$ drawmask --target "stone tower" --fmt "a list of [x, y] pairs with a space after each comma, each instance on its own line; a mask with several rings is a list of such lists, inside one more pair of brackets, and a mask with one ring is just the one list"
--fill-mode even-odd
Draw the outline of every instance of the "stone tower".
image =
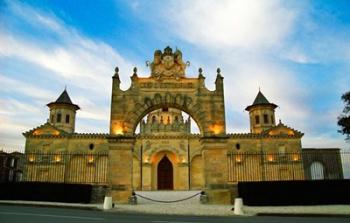
[[55, 102], [50, 102], [52, 103], [47, 104], [50, 110], [49, 123], [56, 127], [65, 131], [68, 133], [74, 133], [75, 129], [75, 118], [76, 112], [79, 108], [80, 109], [78, 105], [72, 103], [72, 102], [66, 90], [67, 89], [65, 89]]
[[147, 121], [141, 121], [140, 128], [140, 133], [143, 134], [190, 134], [191, 127], [190, 116], [185, 122], [180, 109], [169, 108], [165, 107], [166, 108], [159, 109], [152, 112], [147, 115]]
[[248, 106], [247, 106], [245, 110], [249, 112], [250, 124], [250, 132], [259, 134], [263, 131], [275, 126], [275, 108], [278, 106], [274, 104], [269, 102], [266, 98], [261, 92], [260, 89], [252, 105]]

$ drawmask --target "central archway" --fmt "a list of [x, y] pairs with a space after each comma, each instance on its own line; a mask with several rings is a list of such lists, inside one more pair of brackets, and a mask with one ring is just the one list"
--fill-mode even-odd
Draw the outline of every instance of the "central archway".
[[173, 166], [171, 162], [166, 155], [161, 159], [161, 160], [158, 165], [157, 170], [157, 186], [158, 190], [173, 190]]

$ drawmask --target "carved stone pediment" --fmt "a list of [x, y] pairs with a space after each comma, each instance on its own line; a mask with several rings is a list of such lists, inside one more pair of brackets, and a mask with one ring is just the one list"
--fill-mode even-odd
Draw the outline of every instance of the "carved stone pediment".
[[151, 72], [151, 77], [158, 78], [156, 79], [169, 78], [173, 78], [178, 79], [185, 76], [185, 70], [188, 65], [189, 67], [189, 62], [184, 63], [182, 59], [182, 52], [178, 49], [173, 53], [171, 48], [169, 46], [165, 48], [163, 52], [160, 50], [156, 50], [154, 54], [154, 58], [152, 62], [151, 63], [147, 62], [147, 64], [150, 68]]

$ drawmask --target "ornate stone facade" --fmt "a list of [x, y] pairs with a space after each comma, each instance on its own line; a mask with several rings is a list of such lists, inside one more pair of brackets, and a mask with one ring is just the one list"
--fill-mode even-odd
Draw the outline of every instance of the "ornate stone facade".
[[[26, 153], [35, 151], [48, 152], [66, 152], [97, 153], [101, 151], [109, 151], [109, 168], [108, 166], [109, 193], [117, 203], [126, 203], [133, 190], [156, 190], [160, 189], [175, 190], [181, 190], [202, 189], [208, 191], [211, 203], [219, 203], [228, 202], [229, 198], [227, 191], [230, 176], [228, 155], [233, 152], [301, 152], [301, 138], [303, 134], [280, 123], [276, 125], [274, 110], [277, 106], [269, 102], [260, 91], [253, 104], [245, 108], [249, 112], [251, 133], [226, 134], [223, 78], [218, 68], [215, 84], [215, 90], [211, 91], [206, 88], [204, 82], [204, 77], [200, 68], [197, 78], [190, 78], [185, 76], [186, 68], [189, 64], [182, 61], [182, 53], [178, 49], [173, 53], [171, 47], [166, 47], [164, 51], [156, 50], [153, 61], [147, 63], [150, 68], [150, 77], [138, 77], [136, 67], [131, 78], [131, 87], [125, 91], [120, 89], [119, 69], [116, 67], [112, 82], [112, 90], [110, 124], [110, 134], [80, 134], [74, 132], [75, 112], [79, 107], [71, 102], [68, 95], [62, 97], [66, 99], [63, 104], [61, 99], [55, 102], [62, 110], [54, 110], [52, 103], [48, 104], [51, 112], [49, 122], [25, 133], [26, 141]], [[191, 134], [191, 119], [184, 120], [182, 111], [187, 113], [195, 121], [201, 134]], [[291, 173], [286, 166], [283, 178], [288, 179], [295, 173]], [[70, 116], [68, 123], [62, 126], [62, 114]], [[256, 162], [255, 171], [261, 173], [261, 162]], [[297, 177], [303, 179], [303, 170]], [[234, 181], [241, 181], [238, 174]], [[140, 125], [140, 133], [134, 133]], [[58, 111], [61, 115], [58, 123]], [[247, 164], [242, 163], [241, 167]]]

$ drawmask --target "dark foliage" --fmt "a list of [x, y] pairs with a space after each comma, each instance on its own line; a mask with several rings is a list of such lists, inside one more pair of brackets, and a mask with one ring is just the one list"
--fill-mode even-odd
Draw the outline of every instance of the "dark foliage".
[[347, 140], [350, 140], [350, 91], [342, 95], [342, 97], [341, 97], [345, 104], [345, 106], [343, 110], [343, 112], [338, 118], [338, 124], [341, 128], [341, 130], [339, 130], [339, 132], [345, 135]]

